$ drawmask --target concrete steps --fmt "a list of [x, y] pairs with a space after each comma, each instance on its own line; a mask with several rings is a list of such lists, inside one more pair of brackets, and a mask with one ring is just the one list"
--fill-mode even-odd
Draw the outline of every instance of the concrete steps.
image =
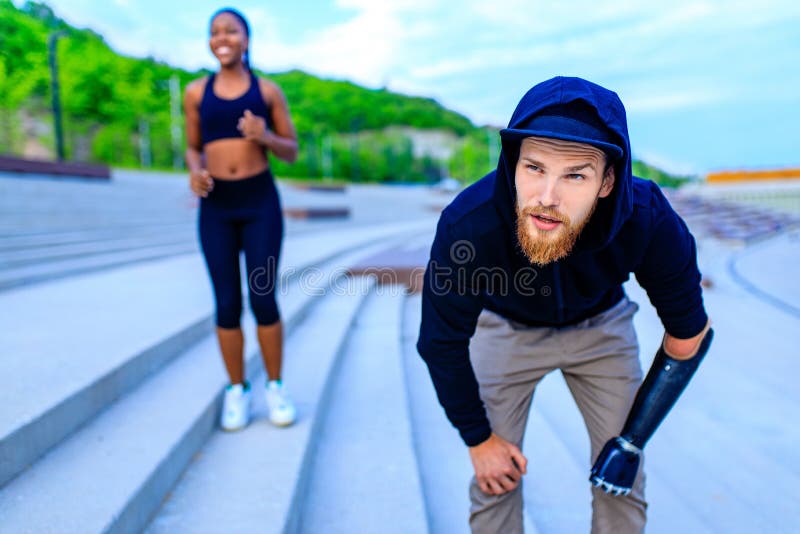
[[170, 233], [191, 232], [195, 228], [182, 221], [181, 223], [165, 223], [156, 225], [138, 226], [121, 226], [110, 228], [97, 227], [97, 226], [65, 231], [50, 230], [46, 231], [29, 231], [21, 230], [9, 235], [0, 235], [0, 252], [4, 254], [8, 252], [57, 246], [109, 242], [124, 239], [150, 236], [161, 233]]
[[409, 401], [409, 410], [413, 429], [412, 436], [419, 467], [419, 472], [430, 534], [469, 534], [470, 530], [468, 525], [469, 507], [468, 486], [473, 472], [468, 453], [456, 430], [449, 422], [439, 404], [426, 365], [417, 352], [416, 347], [421, 315], [421, 299], [419, 295], [410, 295], [407, 300], [403, 312], [402, 335], [401, 339], [404, 371]]
[[0, 402], [5, 408], [0, 415], [0, 484], [7, 482], [37, 458], [119, 397], [134, 388], [153, 371], [160, 368], [211, 331], [213, 303], [201, 258], [195, 254], [185, 257], [129, 267], [0, 293], [0, 306], [15, 312], [5, 319], [7, 333], [1, 340], [4, 372], [0, 377]]
[[[0, 342], [4, 372], [0, 377], [0, 400], [5, 408], [0, 415], [0, 484], [7, 482], [42, 454], [108, 405], [211, 331], [213, 304], [208, 280], [202, 260], [197, 254], [112, 270], [90, 276], [85, 275], [7, 292], [0, 294], [0, 308], [15, 311], [4, 322], [6, 332]], [[404, 235], [416, 227], [407, 224], [377, 227], [349, 234], [346, 238], [322, 234], [297, 237], [287, 244], [279, 292], [288, 293], [294, 283], [298, 294], [309, 297], [307, 285], [319, 284], [320, 266], [353, 248], [362, 248], [393, 235]], [[284, 314], [291, 319], [292, 301], [280, 297]], [[340, 276], [344, 269], [337, 269], [335, 276]], [[332, 262], [329, 270], [340, 266]]]
[[268, 422], [263, 396], [264, 373], [260, 370], [253, 378], [253, 421], [244, 431], [233, 434], [215, 431], [191, 463], [179, 482], [165, 500], [146, 532], [153, 533], [226, 531], [231, 532], [275, 532], [292, 531], [299, 518], [298, 509], [303, 499], [309, 475], [309, 460], [319, 437], [319, 420], [331, 400], [331, 380], [353, 320], [373, 284], [369, 279], [352, 280], [350, 292], [322, 297], [286, 341], [284, 373], [285, 381], [298, 410], [298, 421], [287, 429], [277, 429]]
[[128, 248], [114, 252], [99, 252], [94, 254], [71, 257], [8, 267], [0, 271], [0, 291], [22, 286], [33, 284], [79, 274], [90, 273], [130, 264], [197, 252], [198, 248], [197, 244], [190, 239], [183, 242], [150, 245], [132, 249]]
[[[256, 399], [256, 421], [244, 431], [233, 436], [217, 431], [201, 450], [146, 531], [150, 533], [227, 531], [236, 532], [427, 532], [428, 526], [409, 417], [401, 349], [401, 315], [405, 302], [402, 288], [373, 287], [370, 278], [366, 286], [357, 276], [346, 293], [327, 296], [311, 310], [287, 344], [286, 375], [301, 414], [298, 423], [287, 429], [276, 429], [263, 420], [265, 414], [260, 394]], [[264, 375], [259, 375], [254, 382], [260, 389]]]
[[304, 533], [348, 533], [353, 532], [424, 533], [428, 528], [412, 435], [404, 377], [400, 343], [401, 315], [405, 289], [398, 286], [381, 286], [368, 300], [356, 321], [346, 346], [319, 432], [318, 443], [311, 465], [312, 474], [298, 515], [301, 519], [298, 531]]
[[110, 253], [114, 253], [158, 246], [171, 246], [179, 247], [188, 243], [195, 243], [195, 249], [197, 238], [191, 231], [163, 232], [154, 235], [123, 237], [90, 242], [76, 243], [60, 243], [44, 246], [26, 247], [16, 250], [7, 250], [0, 252], [0, 269], [40, 264], [45, 262]]
[[[17, 406], [0, 443], [6, 480], [18, 474], [0, 490], [0, 532], [44, 531], [56, 524], [65, 532], [118, 531], [136, 531], [142, 528], [194, 454], [215, 427], [224, 375], [214, 336], [207, 335], [198, 342], [185, 340], [170, 358], [162, 358], [157, 367], [161, 370], [145, 381], [146, 372], [133, 379], [108, 378], [102, 373], [87, 371], [93, 378], [77, 390], [91, 402], [70, 404], [64, 390], [31, 421], [21, 424], [35, 407]], [[386, 228], [372, 228], [337, 244], [327, 236], [306, 237], [302, 247], [296, 248], [295, 260], [318, 259], [311, 269], [286, 268], [284, 276], [289, 282], [280, 289], [287, 293], [280, 298], [288, 336], [305, 314], [307, 306], [328, 289], [335, 290], [349, 260], [342, 252], [356, 247], [369, 254], [388, 244]], [[175, 276], [159, 264], [156, 271], [172, 280], [180, 279], [200, 285], [192, 276]], [[395, 225], [388, 228], [402, 239], [414, 225]], [[23, 472], [27, 465], [56, 443], [61, 444]], [[122, 357], [124, 368], [139, 355]], [[199, 314], [207, 317], [209, 307], [199, 306]], [[137, 342], [144, 343], [140, 327], [135, 334]], [[247, 361], [252, 365], [258, 358], [254, 352]], [[55, 433], [51, 428], [54, 423], [63, 426]], [[113, 400], [126, 392], [130, 392], [112, 405]], [[26, 451], [27, 457], [18, 458], [19, 451]], [[81, 419], [90, 421], [80, 429]], [[333, 252], [334, 258], [320, 262]], [[255, 339], [252, 330], [247, 339]]]
[[135, 263], [195, 252], [199, 250], [194, 230], [189, 223], [105, 228], [100, 227], [69, 231], [53, 231], [26, 233], [22, 232], [0, 237], [0, 291], [26, 285], [34, 284], [83, 273], [88, 273]]
[[[0, 531], [17, 532], [27, 528], [37, 532], [57, 523], [67, 532], [120, 531], [136, 531], [143, 527], [152, 512], [216, 425], [220, 392], [225, 381], [215, 338], [207, 334], [200, 342], [180, 353], [174, 361], [165, 366], [149, 380], [109, 407], [10, 483], [0, 491], [0, 513], [4, 518]], [[289, 333], [310, 297], [297, 288], [284, 299], [284, 312]], [[246, 335], [254, 340], [254, 330], [250, 324]], [[97, 389], [89, 386], [89, 395]]]

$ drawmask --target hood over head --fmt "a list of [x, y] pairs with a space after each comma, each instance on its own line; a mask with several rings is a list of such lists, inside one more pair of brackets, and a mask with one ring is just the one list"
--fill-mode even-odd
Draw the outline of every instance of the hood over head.
[[591, 250], [603, 247], [611, 240], [632, 213], [632, 164], [625, 109], [616, 93], [581, 78], [567, 77], [556, 77], [536, 85], [525, 94], [517, 106], [506, 129], [500, 131], [502, 148], [497, 169], [494, 199], [500, 212], [513, 229], [516, 225], [516, 202], [515, 171], [522, 139], [533, 136], [553, 138], [590, 144], [604, 151], [609, 162], [613, 162], [616, 179], [612, 192], [608, 197], [599, 199], [596, 211], [578, 239], [574, 251]]

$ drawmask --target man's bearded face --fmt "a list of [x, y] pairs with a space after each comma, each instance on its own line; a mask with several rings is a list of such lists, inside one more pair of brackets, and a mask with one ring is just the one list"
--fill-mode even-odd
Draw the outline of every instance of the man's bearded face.
[[533, 264], [545, 265], [567, 256], [594, 212], [600, 198], [608, 197], [613, 187], [614, 179], [613, 166], [606, 172], [606, 158], [602, 151], [588, 144], [536, 137], [523, 139], [520, 146], [520, 156], [515, 170], [517, 229], [518, 241], [523, 252]]

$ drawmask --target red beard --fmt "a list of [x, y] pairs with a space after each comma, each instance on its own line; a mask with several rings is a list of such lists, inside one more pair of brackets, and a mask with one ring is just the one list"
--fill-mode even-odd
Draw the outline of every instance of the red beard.
[[[581, 221], [576, 224], [572, 223], [567, 215], [562, 213], [551, 207], [531, 207], [521, 208], [517, 205], [517, 233], [518, 241], [523, 252], [531, 263], [541, 266], [554, 262], [568, 255], [572, 249], [580, 234], [596, 208], [597, 202], [596, 199], [589, 214]], [[531, 216], [542, 215], [548, 218], [560, 221], [559, 227], [549, 231], [541, 230], [535, 226], [531, 220]]]

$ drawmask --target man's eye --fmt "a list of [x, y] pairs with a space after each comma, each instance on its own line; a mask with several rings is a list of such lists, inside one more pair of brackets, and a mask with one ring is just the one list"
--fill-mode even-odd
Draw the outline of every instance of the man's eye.
[[584, 180], [585, 178], [585, 176], [581, 174], [572, 174], [568, 175], [568, 178], [574, 180]]
[[538, 166], [532, 164], [528, 164], [530, 165], [527, 165], [527, 169], [533, 172], [536, 172], [540, 170]]

